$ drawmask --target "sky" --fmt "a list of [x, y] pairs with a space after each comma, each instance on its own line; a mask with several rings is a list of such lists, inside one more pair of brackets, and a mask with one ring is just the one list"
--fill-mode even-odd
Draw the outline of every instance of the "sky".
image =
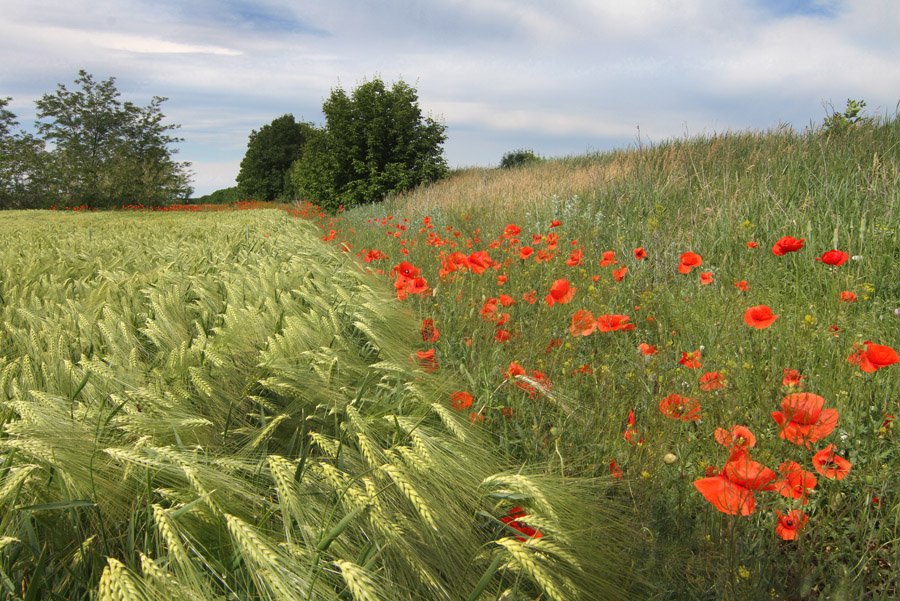
[[496, 166], [505, 152], [525, 147], [544, 157], [575, 155], [663, 142], [669, 139], [790, 125], [798, 130], [821, 123], [831, 110], [843, 110], [849, 98], [866, 100], [868, 115], [896, 115], [900, 97], [900, 0], [463, 0], [0, 0], [0, 97], [13, 97], [9, 107], [25, 129], [33, 131], [35, 101], [65, 83], [70, 90], [81, 68], [100, 81], [114, 76], [121, 98], [145, 107], [155, 95], [168, 98], [161, 108], [169, 123], [180, 124], [177, 160], [192, 162], [195, 197], [234, 185], [250, 133], [284, 114], [323, 126], [322, 103], [337, 86], [348, 91], [377, 76], [388, 84], [402, 79], [418, 90], [420, 109], [447, 126], [444, 153], [450, 167]]

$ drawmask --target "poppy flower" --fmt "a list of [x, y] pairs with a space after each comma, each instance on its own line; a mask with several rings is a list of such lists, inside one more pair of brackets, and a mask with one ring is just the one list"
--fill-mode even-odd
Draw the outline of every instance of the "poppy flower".
[[746, 310], [744, 314], [744, 321], [749, 326], [758, 329], [764, 329], [769, 327], [780, 315], [773, 315], [771, 308], [765, 305], [757, 305]]
[[613, 273], [614, 281], [621, 282], [624, 278], [628, 270], [624, 265], [621, 269], [615, 269], [614, 267]]
[[521, 507], [517, 506], [511, 509], [506, 515], [500, 518], [500, 521], [525, 535], [525, 537], [519, 536], [515, 536], [518, 540], [523, 542], [531, 538], [539, 538], [544, 535], [520, 520], [528, 515]]
[[789, 252], [798, 252], [803, 246], [804, 238], [797, 240], [793, 237], [788, 236], [780, 239], [773, 245], [772, 252], [777, 256], [782, 256]]
[[509, 224], [504, 228], [503, 237], [508, 238], [514, 237], [518, 235], [521, 231], [519, 227], [514, 224]]
[[619, 263], [615, 259], [615, 255], [614, 251], [603, 251], [603, 257], [599, 264], [601, 266], [605, 266]]
[[473, 401], [472, 395], [466, 391], [456, 391], [451, 396], [451, 406], [457, 410], [462, 410], [471, 406]]
[[467, 257], [469, 266], [472, 272], [476, 274], [480, 274], [494, 265], [494, 261], [489, 256], [486, 251], [478, 251], [471, 254]]
[[701, 367], [702, 365], [700, 361], [702, 357], [702, 353], [699, 349], [690, 353], [682, 352], [682, 356], [678, 363], [690, 369], [695, 369]]
[[689, 273], [695, 267], [702, 265], [703, 261], [701, 256], [692, 252], [684, 252], [680, 258], [680, 263], [678, 267], [678, 272], [685, 274]]
[[650, 345], [646, 343], [641, 343], [638, 347], [641, 351], [643, 355], [649, 355], [656, 354], [659, 352], [655, 347], [655, 345]]
[[494, 339], [497, 342], [506, 342], [510, 339], [511, 335], [509, 331], [505, 329], [498, 328], [495, 332]]
[[582, 265], [583, 251], [579, 249], [575, 249], [570, 255], [566, 262], [567, 266], [573, 266]]
[[517, 376], [526, 374], [525, 369], [521, 365], [516, 362], [511, 362], [508, 368], [504, 374], [504, 381], [510, 378], [514, 378]]
[[831, 250], [825, 253], [824, 253], [822, 257], [818, 257], [814, 260], [820, 261], [826, 264], [834, 266], [839, 266], [845, 263], [849, 259], [849, 255], [845, 252], [837, 250]]
[[511, 296], [503, 294], [499, 294], [498, 299], [499, 303], [505, 307], [507, 307], [516, 304], [516, 302]]
[[635, 328], [634, 324], [628, 324], [626, 323], [630, 318], [624, 315], [615, 315], [605, 314], [597, 317], [597, 330], [601, 332], [608, 332], [622, 330], [632, 330]]
[[813, 455], [812, 462], [816, 471], [827, 478], [840, 480], [844, 479], [851, 469], [852, 464], [841, 456], [836, 454], [834, 445], [829, 445]]
[[597, 327], [597, 323], [591, 312], [582, 309], [575, 312], [575, 313], [572, 317], [572, 324], [570, 328], [570, 331], [573, 336], [587, 336], [594, 332]]
[[630, 410], [628, 418], [628, 428], [623, 433], [624, 439], [633, 445], [640, 444], [644, 442], [640, 436], [640, 432], [634, 428], [635, 424], [635, 420], [633, 410]]
[[723, 388], [725, 384], [724, 376], [719, 372], [706, 372], [700, 379], [700, 388], [707, 391]]
[[536, 301], [536, 291], [534, 290], [529, 291], [531, 292], [523, 293], [522, 297], [523, 301], [533, 305]]
[[839, 296], [839, 300], [842, 302], [856, 302], [857, 298], [856, 294], [850, 291], [842, 291]]
[[825, 399], [817, 394], [805, 393], [793, 393], [784, 397], [782, 401], [782, 411], [771, 413], [774, 421], [781, 427], [780, 438], [799, 445], [805, 445], [808, 450], [811, 443], [823, 438], [832, 432], [836, 426], [839, 415], [838, 411], [832, 408], [824, 409]]
[[795, 461], [783, 462], [779, 467], [779, 472], [782, 478], [775, 486], [775, 490], [783, 496], [793, 499], [800, 499], [803, 505], [808, 504], [808, 494], [810, 490], [814, 489], [817, 484], [817, 480], [813, 474], [805, 470]]
[[746, 452], [746, 450], [755, 446], [756, 442], [755, 436], [747, 427], [738, 425], [733, 425], [730, 431], [723, 428], [716, 428], [714, 435], [715, 440], [720, 444], [728, 448], [732, 451]]
[[754, 490], [769, 490], [773, 487], [769, 484], [778, 477], [775, 472], [756, 462], [750, 460], [748, 452], [734, 454], [732, 458], [727, 462], [721, 474], [704, 478], [694, 481], [694, 486], [717, 510], [730, 515], [751, 515], [755, 509]]
[[783, 372], [784, 376], [782, 381], [782, 385], [788, 387], [802, 388], [803, 384], [803, 380], [807, 377], [801, 375], [798, 370], [792, 369], [784, 369]]
[[643, 247], [639, 247], [634, 249], [634, 253], [635, 259], [640, 260], [646, 259], [647, 258], [647, 254], [644, 248]]
[[573, 287], [570, 287], [568, 279], [557, 279], [550, 288], [549, 294], [544, 297], [549, 307], [551, 307], [557, 303], [565, 304], [571, 301], [577, 288]]
[[776, 510], [778, 521], [775, 527], [776, 534], [784, 540], [788, 541], [797, 539], [797, 532], [806, 525], [808, 518], [806, 514], [800, 510], [793, 509], [786, 514], [782, 515], [779, 510]]
[[509, 276], [503, 275], [502, 274], [497, 276], [497, 286], [501, 286], [507, 282]]
[[434, 327], [434, 323], [432, 319], [424, 319], [422, 325], [422, 331], [421, 333], [423, 342], [433, 342], [437, 341], [439, 335], [439, 331]]
[[539, 263], [548, 263], [555, 255], [555, 254], [546, 249], [540, 249], [534, 256], [534, 260]]
[[416, 352], [420, 365], [425, 372], [430, 373], [436, 372], [439, 368], [438, 361], [433, 348], [426, 351], [418, 351]]
[[861, 370], [865, 372], [874, 372], [881, 368], [900, 362], [900, 355], [893, 349], [887, 346], [883, 345], [874, 344], [870, 341], [865, 341], [865, 351], [861, 345], [856, 345], [856, 351], [847, 360], [852, 364], [859, 365]]
[[696, 421], [700, 419], [700, 406], [698, 400], [685, 397], [675, 394], [671, 394], [660, 401], [659, 407], [661, 412], [667, 417], [678, 420], [685, 421]]
[[611, 474], [614, 479], [623, 479], [623, 471], [618, 465], [614, 458], [610, 462], [610, 470]]
[[714, 282], [713, 273], [711, 272], [700, 272], [701, 280], [701, 285], [706, 285], [710, 284]]
[[736, 287], [741, 291], [747, 291], [749, 288], [748, 284], [745, 279], [734, 283], [735, 287]]
[[747, 247], [751, 249], [754, 248], [758, 247], [760, 245], [756, 242], [751, 241], [747, 242]]
[[551, 221], [550, 226], [552, 228], [561, 226], [561, 224], [560, 220], [556, 219]]
[[534, 250], [531, 246], [524, 246], [519, 248], [519, 257], [522, 259], [526, 259], [533, 254]]

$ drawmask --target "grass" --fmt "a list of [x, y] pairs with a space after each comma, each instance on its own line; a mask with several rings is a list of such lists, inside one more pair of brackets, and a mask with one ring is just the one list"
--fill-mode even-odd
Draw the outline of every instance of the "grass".
[[[328, 216], [299, 205], [295, 211], [242, 211], [195, 214], [1, 214], [3, 268], [0, 403], [3, 412], [0, 583], [9, 598], [54, 594], [71, 598], [172, 598], [175, 589], [195, 598], [426, 599], [894, 599], [900, 586], [900, 464], [896, 453], [900, 363], [868, 374], [847, 360], [866, 340], [900, 350], [900, 243], [900, 123], [889, 118], [834, 134], [819, 130], [738, 132], [616, 152], [547, 161], [514, 170], [468, 170], [376, 205]], [[755, 490], [753, 511], [731, 516], [717, 509], [693, 484], [724, 469], [730, 454], [715, 432], [745, 425], [757, 439], [747, 469], [778, 468], [792, 460], [818, 479], [806, 504], [772, 490]], [[788, 394], [819, 394], [838, 415], [835, 428], [807, 447], [784, 438], [772, 415]], [[572, 334], [577, 311], [626, 316], [633, 329]], [[829, 444], [853, 466], [842, 480], [815, 471], [812, 457]], [[674, 395], [697, 400], [699, 419], [674, 419], [660, 408]], [[776, 523], [790, 510], [804, 511], [808, 521], [791, 541], [777, 536]], [[744, 312], [757, 304], [770, 306], [778, 318], [764, 330], [747, 327]], [[771, 248], [784, 236], [806, 239], [797, 251], [776, 257]], [[544, 298], [562, 278], [576, 291], [551, 306]], [[852, 257], [839, 267], [814, 260], [834, 248]], [[686, 274], [677, 269], [684, 252], [698, 253], [703, 263]], [[717, 373], [724, 387], [703, 387], [705, 373]], [[785, 370], [798, 370], [800, 384], [785, 385]]]

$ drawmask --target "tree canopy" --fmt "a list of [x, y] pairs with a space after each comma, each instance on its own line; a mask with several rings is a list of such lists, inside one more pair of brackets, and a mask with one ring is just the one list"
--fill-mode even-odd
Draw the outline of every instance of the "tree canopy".
[[341, 87], [334, 88], [322, 107], [327, 123], [309, 138], [302, 156], [291, 168], [290, 179], [296, 193], [327, 208], [346, 207], [381, 201], [385, 196], [446, 176], [447, 168], [443, 153], [446, 126], [421, 113], [416, 89], [401, 80], [388, 88], [380, 78], [360, 84], [349, 96]]
[[292, 114], [286, 114], [275, 119], [271, 123], [251, 132], [246, 153], [241, 163], [240, 171], [236, 179], [240, 195], [258, 200], [270, 201], [285, 196], [292, 191], [286, 176], [291, 164], [302, 156], [303, 149], [313, 129], [311, 124], [296, 122]]
[[146, 107], [120, 101], [114, 78], [99, 82], [82, 69], [75, 81], [78, 89], [72, 90], [59, 83], [56, 91], [37, 100], [37, 137], [21, 132], [13, 134], [14, 116], [4, 108], [0, 115], [3, 151], [0, 167], [3, 180], [0, 190], [0, 208], [34, 208], [52, 204], [85, 205], [98, 208], [125, 205], [159, 206], [188, 198], [191, 193], [189, 163], [175, 161], [172, 156], [178, 151], [169, 147], [183, 140], [170, 134], [178, 125], [166, 124], [160, 105], [168, 99], [156, 95]]

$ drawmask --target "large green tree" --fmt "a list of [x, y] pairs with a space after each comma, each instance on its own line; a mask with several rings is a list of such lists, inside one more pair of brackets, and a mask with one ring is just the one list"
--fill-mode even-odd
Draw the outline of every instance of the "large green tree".
[[16, 115], [6, 108], [12, 99], [7, 97], [0, 99], [0, 209], [29, 208], [47, 206], [50, 202], [51, 178], [47, 168], [47, 156], [42, 142], [30, 134], [18, 130]]
[[312, 125], [301, 122], [296, 122], [292, 114], [285, 114], [250, 134], [246, 154], [241, 162], [240, 171], [236, 179], [240, 196], [267, 201], [274, 200], [290, 192], [290, 187], [286, 176], [293, 162], [302, 156], [303, 149], [313, 129]]
[[75, 81], [79, 89], [69, 90], [61, 83], [54, 94], [45, 94], [37, 103], [37, 133], [50, 147], [50, 161], [61, 202], [106, 207], [127, 204], [162, 205], [187, 198], [191, 195], [189, 163], [177, 162], [172, 157], [178, 151], [169, 147], [182, 140], [169, 133], [181, 126], [162, 123], [165, 118], [159, 106], [167, 99], [155, 96], [147, 107], [140, 107], [128, 102], [121, 102], [113, 77], [99, 83], [83, 69]]
[[448, 168], [442, 152], [446, 126], [421, 113], [416, 89], [401, 80], [388, 88], [380, 78], [360, 84], [349, 96], [341, 87], [334, 89], [323, 105], [327, 125], [311, 140], [302, 158], [291, 168], [291, 181], [300, 196], [331, 208], [340, 205], [349, 206], [380, 201], [386, 196], [445, 176]]

